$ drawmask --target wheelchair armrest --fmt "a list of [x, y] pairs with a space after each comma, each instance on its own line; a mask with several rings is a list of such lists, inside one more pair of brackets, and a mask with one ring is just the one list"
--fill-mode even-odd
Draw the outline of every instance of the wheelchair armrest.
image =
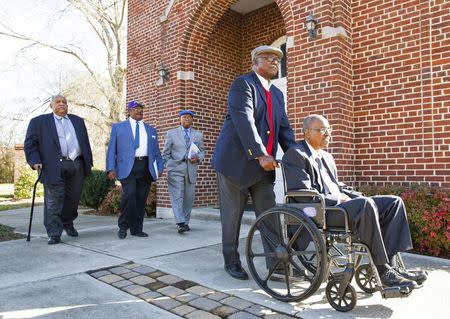
[[299, 189], [297, 190], [293, 190], [287, 191], [285, 195], [291, 197], [314, 197], [322, 195], [317, 190], [309, 189]]
[[[350, 232], [349, 223], [349, 219], [348, 212], [342, 208], [341, 207], [331, 206], [326, 206], [325, 209], [325, 217], [327, 213], [335, 212], [340, 213], [344, 215], [345, 225], [344, 224], [346, 232]], [[326, 221], [326, 216], [325, 219]]]

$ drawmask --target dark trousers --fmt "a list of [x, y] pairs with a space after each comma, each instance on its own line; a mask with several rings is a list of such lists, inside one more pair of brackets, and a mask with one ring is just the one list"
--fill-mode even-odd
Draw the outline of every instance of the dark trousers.
[[[231, 180], [217, 171], [217, 175], [222, 231], [222, 249], [225, 266], [235, 263], [240, 263], [240, 257], [238, 252], [239, 236], [242, 216], [249, 194], [252, 198], [257, 218], [262, 212], [275, 206], [275, 197], [273, 189], [274, 182], [269, 178], [265, 178], [257, 182], [249, 184], [240, 184]], [[277, 232], [274, 228], [275, 223], [268, 223], [263, 225], [260, 231], [271, 237]], [[263, 235], [262, 238], [263, 246], [266, 250], [269, 245], [269, 243]]]
[[124, 179], [120, 180], [122, 186], [121, 203], [121, 213], [118, 220], [118, 225], [120, 229], [127, 230], [129, 227], [131, 234], [136, 234], [142, 232], [143, 228], [143, 221], [146, 203], [150, 187], [153, 180], [148, 169], [148, 159], [140, 160], [136, 159], [129, 176]]
[[412, 249], [412, 243], [405, 208], [403, 201], [400, 197], [396, 196], [382, 195], [384, 196], [363, 197], [359, 197], [337, 205], [343, 208], [348, 212], [350, 221], [350, 228], [357, 238], [359, 242], [366, 244], [369, 248], [376, 265], [388, 264], [391, 257], [397, 253]]
[[83, 160], [70, 161], [64, 160], [62, 162], [61, 173], [59, 180], [55, 183], [48, 183], [44, 184], [44, 225], [47, 231], [48, 236], [61, 236], [63, 228], [73, 226], [73, 222], [78, 215], [77, 211], [83, 185], [84, 177], [84, 164]]

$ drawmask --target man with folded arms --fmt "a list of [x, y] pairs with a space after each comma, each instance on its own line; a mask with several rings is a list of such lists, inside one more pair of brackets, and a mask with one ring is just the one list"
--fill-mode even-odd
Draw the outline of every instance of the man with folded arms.
[[163, 161], [159, 150], [157, 132], [155, 128], [143, 122], [143, 104], [136, 101], [130, 101], [127, 105], [129, 114], [129, 118], [122, 122], [113, 125], [107, 150], [106, 167], [108, 177], [112, 180], [118, 179], [121, 183], [122, 187], [121, 202], [121, 213], [118, 220], [119, 229], [118, 234], [119, 239], [125, 239], [129, 228], [132, 236], [143, 237], [148, 237], [148, 234], [143, 231], [143, 221], [147, 199], [151, 184], [154, 181], [162, 174], [163, 168]]

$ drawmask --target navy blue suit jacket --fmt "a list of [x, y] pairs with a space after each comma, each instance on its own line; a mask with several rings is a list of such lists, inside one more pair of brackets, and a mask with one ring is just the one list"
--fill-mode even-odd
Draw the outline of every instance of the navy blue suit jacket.
[[[228, 108], [223, 127], [217, 141], [212, 163], [213, 168], [229, 178], [242, 184], [255, 182], [266, 176], [274, 180], [275, 175], [273, 171], [266, 173], [255, 158], [267, 154], [265, 146], [269, 136], [269, 124], [265, 91], [255, 72], [251, 72], [236, 79], [231, 86], [228, 97]], [[278, 142], [285, 152], [290, 146], [295, 144], [294, 134], [289, 124], [285, 110], [283, 94], [277, 87], [271, 85], [270, 89], [272, 101], [274, 132], [274, 142], [273, 155], [277, 152]]]
[[[112, 127], [107, 153], [106, 162], [106, 168], [107, 172], [111, 171], [115, 171], [118, 179], [121, 180], [129, 176], [134, 164], [135, 158], [134, 139], [131, 125], [129, 119], [115, 124]], [[158, 178], [158, 174], [162, 172], [164, 168], [163, 160], [159, 149], [157, 132], [155, 128], [143, 122], [147, 135], [148, 163], [148, 169], [155, 182]]]
[[[282, 159], [285, 171], [287, 191], [303, 189], [314, 189], [325, 195], [326, 206], [335, 206], [338, 202], [338, 197], [330, 194], [326, 194], [319, 171], [311, 152], [305, 140], [302, 141], [290, 148], [284, 155]], [[355, 198], [361, 196], [361, 193], [348, 189], [347, 185], [338, 181], [336, 164], [333, 156], [329, 153], [323, 150], [321, 150], [325, 167], [328, 171], [331, 178], [339, 187], [341, 192], [347, 195], [351, 198]]]
[[[42, 163], [42, 168], [41, 183], [55, 183], [60, 179], [62, 160], [62, 155], [53, 113], [48, 113], [36, 117], [31, 120], [28, 127], [24, 143], [24, 150], [27, 162], [31, 167], [35, 164]], [[67, 114], [74, 127], [81, 150], [81, 154], [84, 162], [84, 172], [85, 176], [90, 175], [93, 164], [92, 153], [84, 120], [76, 115]]]

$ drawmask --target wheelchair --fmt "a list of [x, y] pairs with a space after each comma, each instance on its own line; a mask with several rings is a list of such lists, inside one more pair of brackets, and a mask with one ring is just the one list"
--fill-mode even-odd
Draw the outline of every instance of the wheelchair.
[[[248, 234], [245, 253], [250, 274], [261, 289], [274, 298], [286, 302], [302, 301], [314, 294], [326, 281], [325, 295], [330, 305], [339, 312], [347, 312], [355, 307], [357, 300], [356, 290], [351, 283], [353, 279], [361, 290], [367, 293], [374, 293], [379, 290], [383, 298], [396, 298], [408, 296], [411, 292], [408, 287], [390, 287], [384, 288], [368, 247], [362, 243], [358, 243], [349, 228], [349, 219], [346, 211], [338, 207], [326, 207], [324, 196], [315, 190], [303, 190], [287, 191], [285, 171], [281, 162], [280, 163], [284, 182], [284, 204], [276, 206], [262, 213], [251, 226]], [[396, 259], [397, 267], [405, 269], [401, 256], [397, 254]], [[339, 222], [330, 222], [333, 215]]]

